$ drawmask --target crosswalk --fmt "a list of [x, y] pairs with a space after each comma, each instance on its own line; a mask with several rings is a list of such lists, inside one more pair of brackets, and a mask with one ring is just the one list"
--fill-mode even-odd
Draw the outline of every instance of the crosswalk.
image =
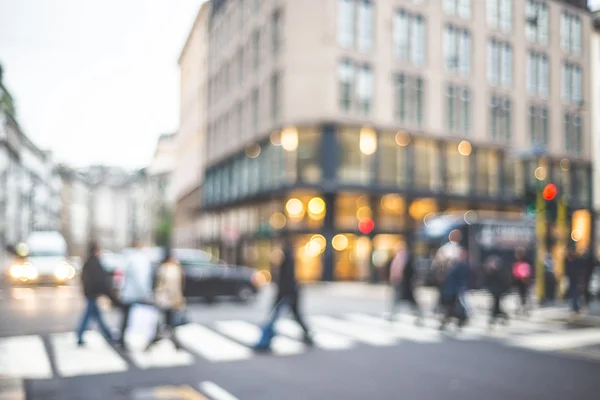
[[[203, 360], [212, 363], [222, 363], [249, 360], [256, 356], [251, 348], [259, 339], [261, 329], [258, 325], [242, 320], [223, 320], [204, 325], [193, 323], [177, 328], [176, 335], [183, 348], [177, 351], [170, 340], [164, 340], [146, 352], [143, 343], [134, 337], [127, 336], [130, 352], [124, 353], [116, 349], [96, 331], [85, 332], [85, 346], [77, 348], [75, 332], [0, 338], [0, 375], [24, 379], [44, 379], [121, 373], [134, 368], [145, 370], [157, 368], [169, 368], [191, 366]], [[311, 316], [307, 319], [314, 333], [315, 351], [344, 351], [360, 346], [383, 347], [400, 346], [406, 343], [414, 343], [422, 345], [439, 345], [452, 340], [472, 341], [479, 340], [495, 340], [516, 348], [530, 349], [535, 351], [558, 352], [583, 346], [600, 345], [600, 329], [570, 329], [533, 320], [512, 320], [508, 326], [500, 326], [490, 330], [483, 316], [475, 316], [469, 325], [460, 331], [447, 333], [438, 331], [438, 321], [433, 317], [424, 319], [422, 326], [416, 326], [412, 317], [403, 315], [396, 322], [389, 322], [380, 315], [352, 313], [334, 316], [326, 315]], [[272, 356], [298, 356], [310, 350], [302, 341], [303, 332], [295, 322], [289, 319], [280, 319], [275, 326], [277, 333], [272, 345]]]

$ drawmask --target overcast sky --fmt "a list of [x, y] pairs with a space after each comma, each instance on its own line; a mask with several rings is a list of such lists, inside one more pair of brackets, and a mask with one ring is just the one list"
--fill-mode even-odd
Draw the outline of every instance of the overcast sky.
[[53, 150], [60, 160], [80, 167], [94, 162], [134, 167], [144, 166], [150, 160], [158, 134], [176, 131], [179, 120], [179, 76], [177, 60], [202, 0], [0, 0], [0, 61], [3, 65], [6, 85], [16, 99], [17, 117], [24, 132], [42, 147]]
[[[41, 146], [53, 150], [59, 160], [78, 166], [101, 163], [133, 167], [144, 167], [150, 160], [158, 134], [176, 131], [179, 119], [179, 79], [177, 59], [202, 0], [0, 0], [0, 60], [5, 68], [5, 83], [16, 99], [17, 117], [25, 133]], [[593, 9], [600, 8], [600, 0], [589, 0]]]

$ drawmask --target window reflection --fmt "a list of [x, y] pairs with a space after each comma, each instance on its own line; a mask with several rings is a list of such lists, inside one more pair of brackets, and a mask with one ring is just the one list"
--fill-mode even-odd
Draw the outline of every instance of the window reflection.
[[476, 178], [477, 192], [484, 195], [496, 195], [498, 191], [498, 173], [499, 161], [497, 152], [489, 150], [479, 149], [476, 154], [477, 160]]
[[317, 183], [321, 180], [320, 149], [320, 142], [321, 136], [319, 131], [315, 129], [305, 129], [299, 131], [298, 136], [298, 174], [302, 181], [310, 183]]
[[360, 150], [360, 133], [359, 129], [344, 129], [339, 133], [340, 162], [338, 168], [338, 176], [341, 181], [356, 183], [361, 183], [365, 184], [369, 182], [371, 178], [371, 156], [364, 155]]
[[389, 133], [385, 133], [380, 136], [379, 151], [379, 159], [378, 172], [379, 182], [386, 185], [397, 186], [403, 186], [407, 184], [408, 180], [407, 147], [398, 145], [395, 134]]
[[370, 274], [371, 252], [372, 247], [371, 240], [367, 237], [350, 234], [343, 234], [347, 239], [347, 246], [340, 250], [336, 250], [334, 254], [334, 275], [336, 280], [344, 281], [347, 280], [367, 280]]
[[450, 193], [459, 194], [467, 194], [469, 189], [469, 183], [470, 179], [469, 174], [470, 169], [469, 166], [469, 156], [462, 156], [458, 150], [458, 145], [454, 143], [446, 144], [446, 149], [447, 163], [446, 167], [447, 179], [447, 188]]
[[379, 207], [377, 215], [376, 225], [380, 230], [387, 231], [397, 231], [403, 228], [405, 223], [406, 207], [406, 200], [397, 194], [389, 194], [381, 197], [378, 207]]
[[336, 199], [335, 225], [337, 229], [348, 230], [356, 230], [358, 226], [358, 221], [357, 216], [358, 210], [362, 207], [368, 207], [368, 199], [366, 196], [362, 196], [358, 194], [339, 194]]
[[439, 182], [439, 151], [435, 142], [427, 140], [414, 140], [414, 184], [418, 189], [437, 190]]
[[317, 240], [316, 235], [304, 235], [299, 237], [295, 241], [296, 265], [296, 278], [302, 282], [307, 282], [320, 280], [322, 275], [322, 253], [326, 250], [321, 240]]

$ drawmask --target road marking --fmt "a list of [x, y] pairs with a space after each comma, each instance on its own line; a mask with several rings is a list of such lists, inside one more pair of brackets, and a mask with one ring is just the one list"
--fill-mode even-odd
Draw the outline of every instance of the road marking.
[[564, 350], [593, 345], [600, 344], [600, 329], [581, 329], [577, 330], [566, 330], [559, 332], [546, 333], [529, 335], [517, 338], [507, 340], [507, 343], [513, 346], [531, 349], [541, 351], [551, 351]]
[[172, 367], [192, 365], [194, 362], [194, 357], [188, 352], [184, 350], [177, 351], [172, 341], [168, 340], [163, 340], [153, 345], [147, 352], [143, 347], [147, 342], [142, 338], [137, 338], [128, 334], [126, 339], [130, 349], [132, 349], [130, 356], [133, 362], [141, 369], [158, 368]]
[[[218, 331], [248, 346], [254, 346], [259, 340], [262, 334], [261, 329], [257, 326], [242, 320], [233, 320], [229, 321], [221, 321], [216, 323], [215, 326]], [[279, 355], [293, 355], [303, 353], [307, 347], [304, 344], [286, 337], [278, 336], [274, 336], [271, 347], [273, 353]]]
[[178, 387], [174, 386], [161, 386], [155, 388], [152, 390], [153, 400], [208, 400], [206, 397], [196, 391], [196, 390], [189, 386], [182, 386]]
[[393, 345], [397, 342], [391, 333], [363, 326], [344, 320], [337, 319], [327, 316], [316, 316], [308, 318], [310, 322], [320, 328], [324, 329], [348, 336], [358, 341], [375, 346], [389, 346]]
[[195, 323], [190, 323], [176, 329], [177, 337], [182, 345], [206, 359], [212, 362], [220, 362], [242, 360], [248, 359], [253, 356], [253, 352], [248, 348], [213, 331], [205, 327]]
[[2, 377], [0, 375], [0, 400], [26, 400], [25, 396], [24, 383], [22, 379], [18, 379]]
[[[313, 339], [316, 346], [325, 350], [342, 350], [354, 347], [354, 342], [350, 339], [346, 337], [332, 333], [326, 332], [319, 330], [315, 330], [314, 333]], [[296, 322], [289, 319], [281, 319], [277, 321], [275, 325], [277, 332], [291, 337], [296, 340], [302, 340], [303, 338], [304, 332], [300, 326]]]
[[373, 316], [362, 314], [347, 314], [346, 318], [354, 322], [387, 330], [397, 338], [411, 341], [425, 343], [436, 343], [441, 342], [442, 338], [439, 332], [426, 327], [418, 327], [413, 324], [410, 324], [402, 322], [390, 322]]
[[21, 336], [3, 339], [0, 339], [0, 376], [4, 375], [13, 377], [31, 379], [44, 379], [52, 377], [52, 368], [42, 339], [38, 336]]
[[212, 400], [240, 400], [228, 392], [224, 389], [214, 383], [209, 381], [205, 381], [200, 384], [200, 390], [205, 394], [211, 397]]
[[123, 372], [128, 369], [128, 365], [106, 341], [99, 332], [93, 331], [87, 331], [84, 335], [85, 346], [79, 347], [76, 344], [77, 338], [74, 332], [55, 334], [51, 337], [55, 356], [56, 366], [59, 374], [64, 377], [69, 377], [81, 375], [90, 375]]

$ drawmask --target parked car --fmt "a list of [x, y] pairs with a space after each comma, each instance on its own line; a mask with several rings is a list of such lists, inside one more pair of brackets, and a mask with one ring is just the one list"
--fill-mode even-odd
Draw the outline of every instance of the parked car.
[[[200, 298], [211, 301], [221, 297], [235, 298], [239, 301], [246, 302], [253, 300], [258, 293], [261, 287], [268, 283], [267, 277], [259, 271], [248, 267], [231, 265], [221, 260], [216, 259], [206, 252], [193, 249], [173, 249], [173, 255], [180, 263], [184, 269], [185, 279], [184, 296], [189, 299]], [[155, 269], [159, 266], [163, 253], [161, 248], [147, 248], [146, 251]], [[122, 284], [123, 275], [122, 268], [116, 268], [113, 274], [116, 280], [120, 280], [119, 285]], [[127, 249], [122, 254], [126, 254], [131, 250]]]

